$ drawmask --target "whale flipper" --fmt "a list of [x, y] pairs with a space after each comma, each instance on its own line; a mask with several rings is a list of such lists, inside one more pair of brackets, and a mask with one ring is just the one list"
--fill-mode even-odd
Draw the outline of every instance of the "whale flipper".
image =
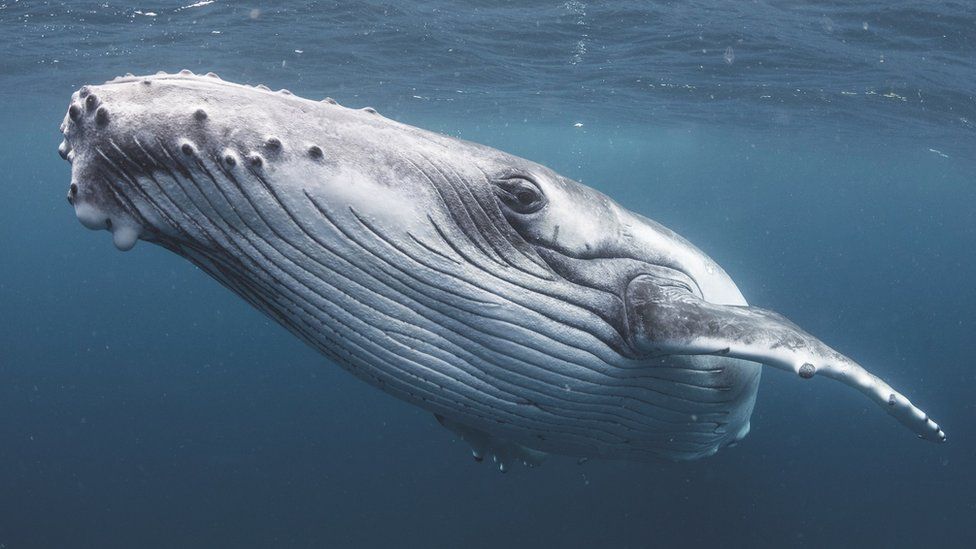
[[670, 285], [651, 275], [642, 275], [632, 279], [627, 288], [626, 297], [634, 347], [640, 352], [650, 355], [702, 355], [715, 354], [752, 361], [795, 373], [805, 379], [821, 374], [840, 381], [861, 391], [921, 438], [943, 443], [947, 437], [937, 424], [899, 392], [849, 358], [837, 352], [778, 313], [757, 307], [715, 304], [702, 300], [681, 286]]
[[546, 457], [545, 453], [486, 433], [480, 430], [444, 417], [435, 413], [435, 418], [443, 426], [456, 434], [471, 446], [472, 454], [475, 460], [480, 462], [487, 458], [504, 474], [513, 464], [520, 463], [528, 467], [534, 467], [541, 464]]

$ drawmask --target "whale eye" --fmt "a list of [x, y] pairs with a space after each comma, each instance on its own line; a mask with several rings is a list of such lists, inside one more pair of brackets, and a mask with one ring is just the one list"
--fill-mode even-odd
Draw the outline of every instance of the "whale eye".
[[495, 192], [502, 203], [509, 209], [516, 213], [523, 214], [530, 214], [538, 211], [546, 205], [546, 198], [535, 181], [524, 176], [510, 176], [494, 180]]

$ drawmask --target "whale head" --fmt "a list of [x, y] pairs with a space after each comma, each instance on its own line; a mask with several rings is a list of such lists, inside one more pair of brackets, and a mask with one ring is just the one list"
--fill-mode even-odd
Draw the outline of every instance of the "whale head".
[[482, 145], [433, 133], [387, 119], [371, 108], [349, 109], [331, 99], [311, 101], [283, 91], [228, 83], [209, 72], [205, 77], [184, 72], [141, 77], [125, 76], [97, 86], [85, 86], [74, 93], [61, 128], [65, 138], [58, 151], [73, 167], [67, 198], [84, 227], [112, 231], [116, 247], [129, 250], [138, 239], [205, 253], [237, 255], [240, 235], [280, 239], [310, 230], [327, 239], [327, 224], [355, 219], [360, 231], [374, 229], [404, 244], [421, 241], [456, 255], [475, 255], [480, 262], [545, 278], [572, 270], [566, 265], [583, 260], [630, 260], [673, 271], [672, 275], [713, 299], [736, 301], [742, 297], [723, 283], [726, 278], [709, 258], [671, 231], [621, 207], [601, 193], [562, 176], [541, 165]]

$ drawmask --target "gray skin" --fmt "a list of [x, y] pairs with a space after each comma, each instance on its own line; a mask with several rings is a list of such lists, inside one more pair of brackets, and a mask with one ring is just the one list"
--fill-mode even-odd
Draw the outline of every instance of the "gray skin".
[[158, 244], [186, 258], [344, 368], [377, 387], [434, 413], [440, 422], [470, 443], [476, 459], [491, 457], [503, 470], [513, 462], [537, 463], [544, 454], [633, 459], [692, 459], [712, 454], [746, 436], [763, 364], [793, 372], [803, 379], [822, 374], [855, 387], [922, 438], [943, 442], [946, 436], [933, 421], [890, 386], [776, 313], [748, 305], [726, 273], [696, 247], [662, 226], [625, 209], [602, 194], [525, 159], [388, 120], [371, 109], [350, 110], [328, 99], [320, 102], [185, 72], [176, 75], [128, 76], [75, 92], [62, 127], [61, 155], [73, 164], [68, 198], [85, 227], [110, 230], [119, 249], [130, 249], [138, 239]]

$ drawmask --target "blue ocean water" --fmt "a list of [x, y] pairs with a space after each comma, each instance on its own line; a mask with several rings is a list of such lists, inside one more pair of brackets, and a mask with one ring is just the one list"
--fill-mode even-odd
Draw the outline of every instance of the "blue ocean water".
[[[976, 290], [976, 8], [969, 2], [518, 2], [168, 2], [0, 1], [0, 519], [0, 547], [595, 547], [722, 546], [971, 547], [976, 539], [976, 374], [972, 352]], [[502, 473], [470, 459], [469, 449], [422, 411], [387, 396], [340, 370], [187, 262], [143, 242], [124, 255], [115, 250], [107, 233], [83, 230], [65, 199], [70, 167], [57, 156], [58, 126], [74, 89], [123, 74], [187, 69], [358, 106], [371, 105], [390, 118], [496, 147], [535, 160], [594, 187], [686, 236], [726, 268], [751, 303], [777, 310], [890, 381], [942, 423], [950, 439], [945, 446], [921, 442], [852, 390], [822, 378], [803, 383], [781, 371], [765, 371], [749, 438], [712, 458], [688, 463], [639, 463], [551, 458], [541, 467]]]

